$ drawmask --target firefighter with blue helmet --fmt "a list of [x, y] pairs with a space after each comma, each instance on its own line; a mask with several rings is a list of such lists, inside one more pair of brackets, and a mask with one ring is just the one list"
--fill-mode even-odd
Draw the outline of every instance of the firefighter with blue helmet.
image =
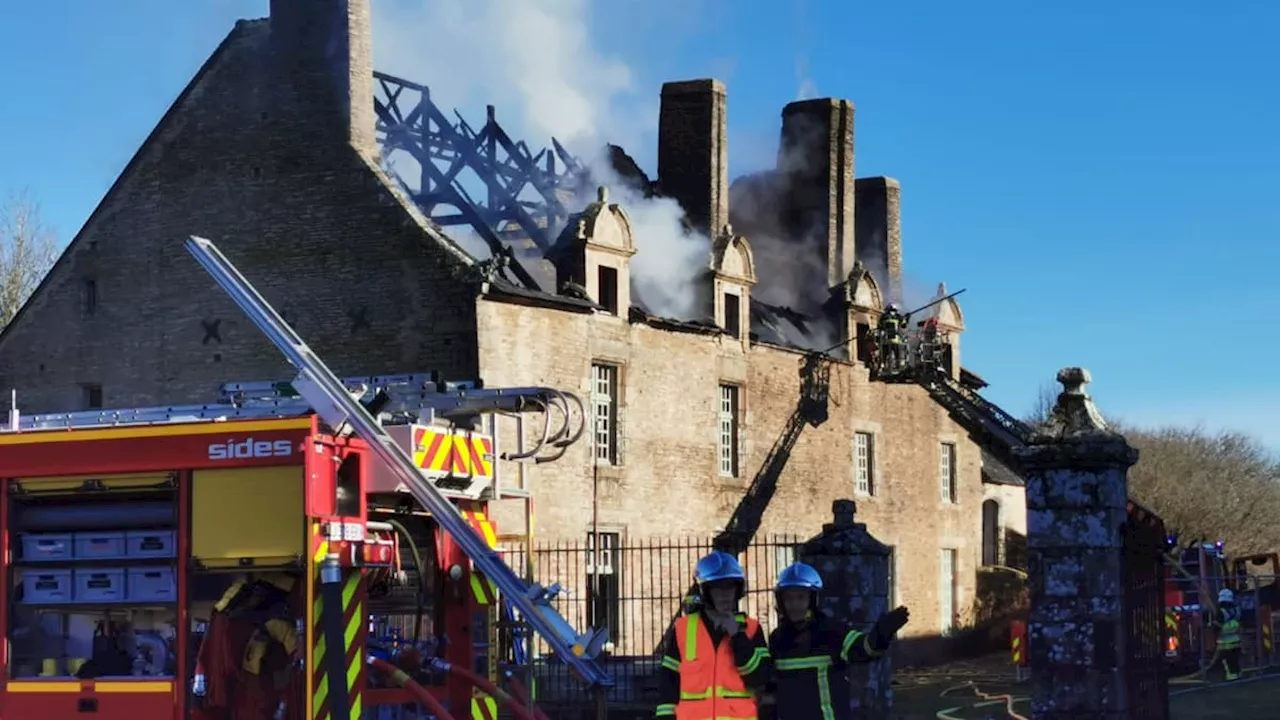
[[758, 621], [738, 611], [738, 603], [745, 594], [746, 580], [742, 567], [732, 554], [715, 550], [698, 561], [694, 574], [700, 600], [697, 606], [678, 619], [664, 641], [664, 650], [659, 673], [659, 703], [654, 714], [659, 718], [673, 718], [677, 720], [756, 720], [758, 716], [757, 693], [762, 692], [773, 670], [765, 637]]
[[896, 634], [909, 620], [909, 611], [903, 606], [883, 614], [869, 632], [835, 626], [831, 620], [818, 612], [818, 600], [824, 582], [816, 569], [804, 563], [794, 563], [781, 571], [775, 589], [780, 626], [771, 633], [769, 642], [770, 652], [774, 659], [775, 672], [770, 694], [776, 705], [775, 720], [837, 720], [848, 717], [850, 711], [849, 684], [846, 674], [850, 663], [874, 661], [887, 650]]

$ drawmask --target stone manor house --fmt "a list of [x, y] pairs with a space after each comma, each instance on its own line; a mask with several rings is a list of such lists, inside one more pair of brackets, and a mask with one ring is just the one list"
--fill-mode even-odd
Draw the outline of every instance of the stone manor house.
[[[341, 375], [437, 371], [452, 379], [482, 378], [487, 386], [543, 385], [572, 390], [590, 402], [595, 433], [559, 461], [529, 469], [539, 540], [584, 540], [593, 529], [615, 545], [674, 536], [710, 537], [747, 514], [757, 535], [818, 533], [836, 498], [855, 497], [860, 521], [894, 550], [894, 597], [912, 608], [911, 634], [938, 634], [970, 607], [980, 567], [1003, 564], [1001, 537], [1026, 532], [1021, 481], [990, 458], [919, 385], [873, 382], [855, 346], [901, 283], [900, 185], [890, 178], [854, 178], [853, 103], [825, 98], [784, 107], [778, 169], [730, 183], [727, 171], [725, 87], [714, 79], [669, 83], [662, 88], [657, 178], [648, 188], [680, 202], [691, 226], [715, 239], [696, 289], [705, 320], [674, 320], [651, 315], [630, 282], [631, 258], [646, 251], [644, 235], [633, 233], [626, 208], [602, 198], [573, 217], [545, 263], [558, 292], [535, 291], [477, 272], [477, 260], [431, 222], [383, 167], [376, 135], [369, 0], [318, 2], [271, 0], [271, 18], [238, 22], [157, 124], [19, 316], [0, 336], [0, 383], [16, 390], [24, 413], [212, 401], [221, 382], [290, 377], [286, 363], [185, 252], [180, 241], [191, 233], [213, 239]], [[821, 301], [808, 308], [778, 306], [753, 297], [798, 272]], [[960, 365], [961, 308], [953, 299], [930, 311], [954, 336], [951, 375], [974, 389], [985, 383]], [[817, 337], [848, 338], [819, 369], [801, 372]], [[520, 532], [524, 515], [515, 506], [493, 510], [501, 532]], [[805, 398], [824, 393], [825, 420], [805, 423]], [[857, 259], [872, 273], [854, 288], [847, 280]]]

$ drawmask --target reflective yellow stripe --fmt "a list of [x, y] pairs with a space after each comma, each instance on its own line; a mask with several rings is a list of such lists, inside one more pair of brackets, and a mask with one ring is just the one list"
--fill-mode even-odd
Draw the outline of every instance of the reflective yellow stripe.
[[745, 675], [749, 674], [758, 669], [762, 661], [769, 657], [768, 649], [761, 647], [756, 647], [751, 657], [746, 664], [737, 668], [740, 674]]
[[690, 662], [695, 661], [696, 657], [698, 626], [698, 614], [693, 614], [688, 617], [686, 625], [685, 640], [685, 661]]
[[754, 693], [749, 690], [731, 690], [721, 686], [717, 686], [700, 693], [682, 692], [680, 694], [681, 701], [699, 701], [712, 699], [713, 697], [717, 699], [747, 699], [754, 698]]
[[659, 717], [670, 716], [674, 716], [676, 708], [676, 704], [659, 704], [656, 709], [655, 715]]
[[834, 720], [834, 714], [831, 699], [831, 693], [827, 667], [823, 667], [817, 670], [817, 677], [820, 703], [823, 716], [823, 720]]
[[680, 668], [680, 662], [676, 659], [664, 655], [661, 661], [662, 667], [674, 671], [679, 672]]
[[794, 658], [780, 658], [775, 660], [775, 668], [781, 671], [808, 670], [814, 670], [827, 667], [833, 664], [833, 660], [828, 655], [821, 655], [819, 656], [810, 656]]

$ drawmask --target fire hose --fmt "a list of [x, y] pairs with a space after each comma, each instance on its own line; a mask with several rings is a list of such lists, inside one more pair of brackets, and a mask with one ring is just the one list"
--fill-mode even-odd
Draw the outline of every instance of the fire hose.
[[370, 656], [368, 661], [371, 668], [389, 677], [390, 680], [407, 691], [421, 704], [439, 720], [456, 720], [435, 697], [405, 672], [389, 662], [376, 657]]
[[550, 720], [538, 707], [534, 705], [527, 690], [521, 681], [508, 670], [505, 674], [508, 686], [509, 686], [513, 695], [526, 707], [530, 708], [538, 720]]
[[506, 705], [515, 715], [520, 720], [540, 720], [518, 698], [500, 689], [486, 678], [463, 667], [449, 663], [438, 658], [433, 658], [430, 662], [431, 669], [454, 674], [466, 680], [484, 693]]
[[[549, 720], [537, 707], [530, 710], [528, 696], [523, 686], [509, 676], [514, 694], [505, 692], [486, 678], [467, 669], [436, 658], [430, 660], [429, 669], [455, 675], [496, 700], [506, 705], [519, 720]], [[441, 720], [454, 720], [440, 702], [406, 672], [385, 660], [370, 655], [368, 662], [371, 668], [387, 676], [395, 683], [409, 692]]]

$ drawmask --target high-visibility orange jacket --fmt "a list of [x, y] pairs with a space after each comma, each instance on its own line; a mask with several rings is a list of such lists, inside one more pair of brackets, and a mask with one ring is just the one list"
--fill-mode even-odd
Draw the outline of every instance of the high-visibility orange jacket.
[[739, 631], [731, 636], [716, 628], [703, 612], [680, 617], [667, 639], [660, 675], [660, 701], [655, 714], [659, 717], [673, 717], [677, 720], [755, 720], [758, 714], [755, 692], [763, 688], [772, 673], [772, 664], [765, 638], [757, 620], [738, 614]]

